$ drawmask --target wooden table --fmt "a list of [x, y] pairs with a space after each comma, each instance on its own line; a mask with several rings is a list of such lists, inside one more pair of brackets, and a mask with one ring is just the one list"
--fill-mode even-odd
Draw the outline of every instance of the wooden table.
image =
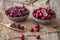
[[[31, 26], [34, 26], [35, 23], [35, 21], [33, 20], [33, 17], [32, 17], [32, 11], [31, 12], [28, 18], [27, 18], [27, 20], [24, 21], [24, 22], [19, 22], [22, 25], [26, 26], [28, 28], [27, 31], [25, 33], [19, 32], [18, 31], [15, 31], [5, 27], [0, 28], [2, 30], [0, 31], [3, 36], [2, 37], [2, 39], [1, 40], [7, 40], [11, 38], [14, 38], [14, 37], [19, 37], [20, 34], [24, 34], [24, 35], [34, 35], [34, 34], [41, 34], [41, 38], [42, 38], [42, 40], [60, 40], [59, 38], [60, 38], [60, 33], [44, 34], [43, 32], [40, 33], [40, 32], [37, 33], [37, 32], [31, 33], [29, 32], [29, 29]], [[58, 21], [55, 23], [58, 24], [58, 26], [60, 26], [60, 17], [59, 16], [60, 16], [60, 10], [59, 10], [60, 7], [59, 5], [57, 5], [57, 1], [56, 0], [54, 1], [54, 5], [52, 0], [50, 4], [51, 4], [51, 8], [53, 8], [56, 12], [58, 16], [57, 16], [57, 19]], [[14, 21], [9, 20], [4, 13], [4, 12], [2, 12], [1, 16], [0, 15], [1, 19], [0, 19], [2, 23], [3, 23], [7, 25], [13, 23]], [[53, 29], [52, 29], [52, 25], [43, 25], [43, 24], [40, 24], [42, 28], [41, 31], [52, 31]], [[30, 38], [30, 40], [34, 39], [33, 40], [37, 40], [35, 39], [35, 36], [34, 37], [32, 36], [32, 38], [29, 37], [27, 37], [28, 39], [27, 40]], [[32, 10], [35, 8], [29, 5], [29, 9]], [[12, 40], [19, 40], [19, 38], [17, 39], [17, 38], [16, 39], [12, 39]], [[7, 39], [3, 39], [3, 38], [7, 38]], [[60, 28], [56, 29], [59, 30]], [[5, 36], [3, 34], [5, 34]], [[8, 35], [6, 36], [6, 35]], [[57, 35], [59, 35], [57, 36]], [[57, 5], [57, 6], [56, 6]], [[1, 26], [0, 26], [1, 27]], [[43, 34], [43, 35], [42, 34]], [[59, 37], [59, 38], [58, 37]]]

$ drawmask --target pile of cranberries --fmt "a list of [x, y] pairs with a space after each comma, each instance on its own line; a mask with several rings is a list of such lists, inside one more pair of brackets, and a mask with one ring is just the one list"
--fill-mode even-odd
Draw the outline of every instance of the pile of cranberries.
[[6, 15], [10, 17], [22, 17], [26, 15], [29, 15], [29, 11], [26, 7], [25, 9], [25, 6], [20, 6], [22, 7], [14, 6], [16, 7], [12, 7], [5, 11]]
[[43, 8], [35, 9], [33, 12], [33, 17], [38, 20], [50, 21], [51, 20], [56, 18], [56, 14], [51, 8], [47, 7], [48, 8]]
[[40, 26], [37, 22], [34, 27], [34, 28], [32, 27], [28, 30], [31, 32], [35, 32], [33, 31], [39, 32], [40, 30]]
[[22, 30], [26, 29], [24, 27], [24, 26], [19, 25], [21, 24], [14, 23], [10, 25], [10, 27], [15, 28]]

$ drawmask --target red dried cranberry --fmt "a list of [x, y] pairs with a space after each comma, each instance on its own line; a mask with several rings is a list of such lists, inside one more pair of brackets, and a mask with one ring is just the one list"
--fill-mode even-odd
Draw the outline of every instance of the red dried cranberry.
[[16, 27], [15, 23], [14, 23], [9, 26], [15, 28]]
[[46, 10], [49, 11], [52, 9], [48, 7], [47, 6]]
[[56, 18], [56, 15], [52, 15], [52, 18]]
[[34, 28], [31, 27], [29, 30], [30, 32], [34, 32]]
[[25, 29], [24, 26], [22, 26], [18, 29], [24, 30]]
[[47, 19], [51, 19], [51, 15], [49, 15], [48, 14]]
[[41, 30], [39, 28], [35, 28], [35, 31], [38, 32]]
[[38, 39], [40, 39], [41, 38], [39, 34], [37, 34], [36, 37]]
[[37, 22], [35, 25], [35, 29], [36, 28], [40, 29], [40, 26]]
[[59, 25], [55, 24], [54, 23], [53, 28], [57, 29], [55, 28], [58, 28], [58, 26]]
[[38, 10], [37, 13], [40, 13], [42, 11]]
[[20, 24], [16, 24], [18, 23], [14, 24], [17, 26], [15, 27], [19, 29], [20, 28]]
[[36, 15], [34, 12], [33, 16], [35, 17]]
[[43, 12], [47, 10], [44, 8], [43, 7], [40, 11], [41, 11], [42, 14]]
[[41, 13], [39, 13], [39, 16], [42, 17], [44, 15]]
[[45, 20], [45, 17], [42, 17], [42, 20]]
[[25, 36], [22, 34], [21, 33], [20, 38], [22, 40], [24, 40]]

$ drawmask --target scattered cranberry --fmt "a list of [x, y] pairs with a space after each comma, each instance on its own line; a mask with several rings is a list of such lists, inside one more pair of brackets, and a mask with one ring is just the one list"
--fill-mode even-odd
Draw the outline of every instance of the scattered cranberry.
[[29, 30], [31, 31], [29, 32], [34, 32], [34, 28], [31, 27]]
[[58, 26], [59, 25], [55, 24], [54, 23], [53, 28], [57, 29], [55, 28], [58, 28]]
[[39, 28], [35, 28], [35, 31], [38, 32], [41, 30]]
[[36, 28], [40, 29], [40, 26], [37, 22], [35, 25], [35, 29]]
[[37, 34], [36, 37], [38, 39], [40, 39], [41, 38], [39, 34]]
[[23, 38], [25, 38], [23, 34], [21, 36], [20, 34], [20, 39], [23, 40], [25, 39]]
[[6, 10], [5, 12], [7, 16], [12, 17], [21, 17], [27, 15], [29, 15], [29, 11], [26, 7], [25, 9], [25, 6], [17, 7], [19, 6], [15, 6], [13, 7], [12, 7]]
[[35, 31], [39, 32], [40, 30], [40, 26], [37, 22], [35, 25]]

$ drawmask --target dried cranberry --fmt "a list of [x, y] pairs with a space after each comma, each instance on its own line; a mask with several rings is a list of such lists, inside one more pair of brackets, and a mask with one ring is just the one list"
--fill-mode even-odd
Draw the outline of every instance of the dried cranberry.
[[31, 27], [29, 30], [30, 32], [34, 32], [34, 28]]
[[54, 23], [53, 28], [57, 29], [55, 28], [58, 28], [58, 26], [59, 25], [55, 24]]
[[25, 36], [22, 34], [21, 33], [20, 38], [22, 40], [24, 40]]
[[41, 38], [39, 34], [37, 34], [36, 37], [38, 39], [40, 39]]

